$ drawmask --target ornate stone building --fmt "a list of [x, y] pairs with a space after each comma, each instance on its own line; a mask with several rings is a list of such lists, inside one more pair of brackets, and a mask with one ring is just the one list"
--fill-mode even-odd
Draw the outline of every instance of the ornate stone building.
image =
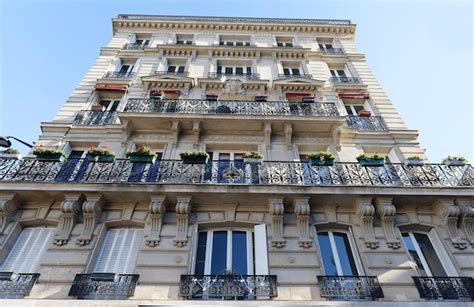
[[[365, 56], [355, 48], [355, 25], [347, 20], [332, 20], [121, 15], [113, 19], [113, 38], [100, 52], [99, 57], [52, 121], [40, 123], [42, 131], [35, 148], [62, 150], [67, 158], [29, 155], [22, 159], [0, 158], [0, 295], [4, 306], [35, 306], [50, 298], [49, 304], [85, 305], [81, 299], [128, 300], [122, 306], [136, 306], [143, 303], [180, 303], [192, 305], [188, 300], [267, 300], [317, 304], [332, 300], [363, 300], [379, 302], [426, 302], [431, 300], [466, 301], [473, 300], [474, 250], [474, 173], [471, 165], [447, 165], [409, 160], [410, 156], [425, 157], [417, 139], [418, 131], [408, 129], [368, 67]], [[89, 146], [107, 146], [115, 152], [115, 160], [102, 162], [86, 156]], [[203, 150], [211, 155], [206, 164], [183, 164], [179, 154], [190, 150]], [[148, 145], [156, 155], [150, 162], [130, 160], [125, 153]], [[330, 151], [337, 157], [333, 165], [322, 165], [310, 157], [311, 152]], [[386, 155], [385, 161], [356, 162], [359, 154]], [[244, 159], [244, 152], [261, 151], [264, 161]]]

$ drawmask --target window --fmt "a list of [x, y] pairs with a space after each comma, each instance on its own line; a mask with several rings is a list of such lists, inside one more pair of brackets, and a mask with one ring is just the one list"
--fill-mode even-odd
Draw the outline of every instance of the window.
[[333, 49], [333, 45], [329, 43], [320, 43], [319, 46], [320, 49], [325, 51], [330, 50], [332, 50]]
[[359, 276], [361, 273], [356, 262], [356, 258], [348, 234], [344, 232], [330, 231], [323, 232], [318, 232], [317, 236], [325, 275], [328, 276]]
[[5, 272], [28, 273], [35, 273], [40, 260], [50, 241], [53, 236], [54, 230], [53, 228], [40, 227], [42, 228], [24, 228], [21, 232], [7, 257], [0, 270]]
[[212, 94], [207, 94], [206, 96], [206, 100], [209, 101], [217, 101], [218, 97], [218, 95]]
[[268, 98], [267, 96], [255, 96], [255, 101], [258, 102], [267, 102]]
[[193, 36], [191, 35], [177, 35], [176, 38], [176, 44], [183, 45], [191, 45], [193, 40]]
[[149, 44], [150, 40], [148, 39], [137, 39], [135, 42], [135, 44], [142, 47], [143, 48], [147, 47]]
[[282, 47], [293, 47], [293, 38], [289, 37], [278, 37], [276, 38], [277, 44], [277, 46]]
[[169, 65], [167, 71], [169, 73], [184, 73], [185, 71], [185, 65]]
[[300, 73], [300, 69], [295, 67], [284, 67], [283, 69], [284, 75], [289, 76], [297, 76], [301, 75]]
[[402, 233], [404, 244], [410, 256], [416, 265], [418, 272], [421, 276], [430, 276], [443, 277], [447, 276], [446, 270], [445, 270], [437, 252], [434, 248], [428, 235], [423, 233], [404, 232], [406, 233]]
[[345, 104], [345, 108], [349, 116], [350, 115], [357, 116], [359, 111], [361, 111], [365, 110], [363, 104]]
[[104, 111], [108, 111], [112, 112], [116, 111], [120, 103], [120, 99], [101, 99], [98, 103], [104, 107], [102, 110]]
[[344, 69], [330, 69], [330, 70], [332, 77], [343, 78], [347, 77], [347, 76]]
[[217, 73], [220, 74], [225, 73], [223, 74], [230, 75], [239, 75], [250, 74], [253, 72], [252, 71], [251, 67], [231, 66], [218, 66], [217, 69]]
[[94, 268], [93, 273], [106, 273], [131, 274], [134, 272], [137, 258], [143, 237], [143, 230], [135, 229], [109, 229], [107, 232]]
[[250, 41], [233, 41], [221, 40], [219, 43], [219, 45], [224, 46], [251, 46]]

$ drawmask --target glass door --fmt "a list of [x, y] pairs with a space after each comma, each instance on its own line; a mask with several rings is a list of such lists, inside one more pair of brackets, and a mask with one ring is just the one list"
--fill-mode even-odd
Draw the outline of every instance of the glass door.
[[325, 232], [318, 232], [317, 236], [319, 245], [320, 248], [324, 271], [324, 275], [329, 276], [359, 276], [361, 273], [357, 265], [354, 251], [353, 250], [347, 233], [332, 231], [327, 231]]
[[409, 254], [416, 266], [417, 271], [420, 276], [427, 276], [446, 277], [447, 275], [446, 271], [441, 262], [436, 251], [431, 243], [428, 235], [421, 233], [405, 232], [407, 233], [402, 233], [403, 240], [406, 248]]

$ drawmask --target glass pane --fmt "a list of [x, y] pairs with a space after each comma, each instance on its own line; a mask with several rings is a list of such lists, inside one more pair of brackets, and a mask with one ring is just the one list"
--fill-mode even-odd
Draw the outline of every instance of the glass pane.
[[337, 270], [335, 262], [333, 253], [331, 247], [328, 234], [327, 232], [322, 232], [317, 235], [320, 248], [320, 251], [323, 262], [324, 270], [324, 274], [329, 276], [336, 275], [337, 275]]
[[424, 234], [416, 233], [414, 235], [417, 242], [430, 269], [433, 276], [447, 276], [447, 275], [437, 254], [432, 245], [428, 236]]
[[364, 110], [364, 106], [362, 105], [353, 105], [354, 108], [356, 113], [355, 115], [358, 114], [359, 111], [363, 111]]
[[300, 75], [300, 72], [298, 68], [293, 68], [292, 71], [293, 75], [296, 75], [294, 76], [299, 75]]
[[241, 153], [235, 153], [234, 156], [234, 161], [238, 161], [243, 160], [243, 154]]
[[346, 105], [345, 108], [347, 112], [349, 115], [353, 114], [352, 110], [350, 106]]
[[178, 73], [183, 73], [185, 71], [185, 67], [183, 66], [179, 66], [178, 69]]
[[228, 74], [233, 74], [233, 67], [226, 67], [225, 69], [225, 73]]
[[219, 160], [230, 160], [230, 154], [228, 153], [220, 153], [219, 156]]
[[217, 73], [221, 73], [222, 71], [222, 66], [218, 66], [217, 69]]
[[337, 72], [340, 78], [341, 77], [345, 77], [346, 75], [344, 71], [345, 70], [337, 70]]
[[175, 72], [176, 68], [176, 66], [168, 66], [168, 72]]
[[403, 233], [402, 235], [404, 242], [405, 246], [407, 249], [411, 257], [415, 263], [418, 269], [419, 274], [422, 276], [427, 276], [427, 274], [423, 266], [419, 256], [415, 248], [411, 238], [408, 233]]
[[207, 232], [200, 232], [199, 235], [198, 239], [198, 243], [196, 259], [195, 275], [204, 275], [205, 262], [206, 250], [207, 236]]
[[121, 101], [114, 101], [110, 109], [108, 110], [111, 112], [117, 111], [116, 110], [117, 108], [120, 102]]
[[212, 275], [220, 274], [224, 273], [226, 269], [227, 249], [227, 231], [215, 231], [213, 234], [212, 257], [211, 270]]
[[342, 275], [347, 276], [358, 276], [357, 268], [356, 267], [352, 252], [347, 235], [343, 233], [334, 233], [334, 238], [340, 261], [342, 269]]
[[247, 236], [246, 232], [242, 231], [232, 231], [232, 270], [235, 274], [244, 275], [248, 274], [247, 267]]
[[331, 74], [333, 77], [337, 77], [337, 75], [335, 71], [336, 70], [330, 70]]
[[285, 68], [283, 69], [284, 75], [290, 75], [290, 70], [288, 68]]
[[243, 68], [241, 67], [237, 67], [236, 70], [236, 74], [238, 75], [242, 75], [243, 73]]
[[291, 47], [294, 45], [290, 42], [287, 42], [286, 45], [287, 47]]

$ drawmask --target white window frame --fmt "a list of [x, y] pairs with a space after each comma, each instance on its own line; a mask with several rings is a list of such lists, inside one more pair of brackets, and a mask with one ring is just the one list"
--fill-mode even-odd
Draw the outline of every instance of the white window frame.
[[358, 115], [358, 111], [357, 113], [354, 106], [362, 106], [363, 110], [366, 110], [365, 103], [358, 104], [350, 103], [352, 104], [347, 104], [343, 102], [343, 104], [345, 107], [349, 107], [351, 111], [351, 112], [352, 113], [347, 115], [352, 115], [356, 116]]
[[[217, 65], [216, 70], [217, 73], [217, 67], [221, 67], [221, 71], [220, 74], [229, 75], [235, 75], [239, 76], [241, 74], [237, 75], [236, 73], [236, 69], [241, 67], [243, 72], [242, 75], [247, 75], [247, 68], [250, 68], [250, 74], [252, 74], [252, 66], [231, 66]], [[228, 74], [224, 71], [226, 71], [226, 68], [232, 68], [232, 74]]]
[[[318, 43], [319, 50], [320, 49], [324, 50], [326, 51], [330, 49], [334, 49], [335, 48], [333, 43]], [[328, 48], [328, 45], [331, 45], [331, 48]], [[321, 48], [322, 47], [324, 48]]]
[[[352, 77], [347, 68], [347, 67], [342, 68], [344, 69], [335, 68], [331, 68], [330, 71], [331, 77], [335, 77], [342, 78], [340, 77], [346, 78], [350, 78]], [[343, 70], [345, 74], [345, 76], [340, 76], [338, 72], [338, 70]], [[333, 74], [334, 72], [334, 76]]]
[[[288, 74], [285, 74], [285, 69], [288, 69], [289, 73], [288, 75], [291, 76], [299, 76], [303, 74], [302, 72], [303, 72], [302, 68], [299, 66], [283, 66], [283, 74], [286, 75]], [[293, 69], [298, 69], [299, 73], [299, 75], [294, 75]]]
[[103, 101], [110, 101], [108, 105], [104, 111], [110, 111], [115, 103], [117, 104], [117, 107], [115, 108], [116, 112], [119, 108], [121, 102], [123, 98], [123, 96], [119, 99], [105, 99], [107, 98], [100, 99], [99, 97], [99, 101], [98, 104]]
[[150, 43], [151, 39], [147, 38], [146, 39], [138, 38], [139, 39], [135, 39], [135, 44], [139, 44], [136, 42], [138, 41], [142, 41], [142, 43], [140, 43], [139, 45], [143, 47], [146, 46], [150, 45]]
[[[179, 68], [183, 67], [183, 72], [187, 71], [186, 70], [186, 64], [168, 64], [166, 70], [166, 72], [171, 73], [177, 73], [179, 72]], [[169, 67], [172, 66], [176, 67], [174, 68], [176, 69], [172, 72], [169, 71]]]

